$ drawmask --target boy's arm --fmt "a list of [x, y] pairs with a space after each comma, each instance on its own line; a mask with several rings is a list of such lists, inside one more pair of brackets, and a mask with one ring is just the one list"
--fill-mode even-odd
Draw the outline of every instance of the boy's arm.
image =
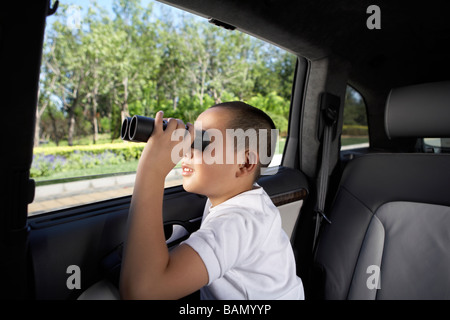
[[128, 220], [128, 232], [121, 271], [120, 290], [122, 298], [129, 299], [178, 299], [199, 289], [208, 283], [208, 274], [205, 266], [199, 255], [189, 245], [181, 245], [169, 253], [166, 243], [163, 226], [162, 207], [165, 177], [174, 165], [171, 158], [171, 151], [178, 142], [171, 141], [170, 136], [176, 128], [184, 128], [184, 124], [170, 119], [165, 132], [162, 128], [162, 115], [160, 111], [155, 118], [155, 129], [142, 154], [138, 167]]

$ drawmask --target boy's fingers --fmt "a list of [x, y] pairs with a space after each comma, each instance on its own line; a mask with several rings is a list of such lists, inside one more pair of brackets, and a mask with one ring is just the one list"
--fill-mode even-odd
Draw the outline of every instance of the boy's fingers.
[[189, 133], [190, 141], [191, 145], [194, 141], [195, 135], [194, 125], [190, 123], [187, 123], [185, 126], [186, 130], [186, 134]]
[[184, 124], [181, 120], [173, 118], [169, 118], [167, 121], [167, 126], [165, 130], [167, 133], [172, 134], [173, 132], [174, 131], [178, 129], [184, 128]]
[[154, 129], [153, 129], [155, 133], [158, 132], [163, 131], [163, 118], [164, 112], [162, 111], [158, 111], [155, 116], [155, 118]]
[[[181, 128], [185, 129], [186, 126], [185, 125], [183, 121], [179, 119], [172, 118], [168, 118], [167, 121], [167, 126], [166, 131], [168, 127], [170, 130], [181, 129]], [[169, 126], [170, 124], [170, 128]]]
[[185, 127], [188, 132], [193, 136], [194, 132], [194, 128], [193, 124], [192, 124], [188, 122], [189, 123], [186, 123]]
[[163, 122], [166, 122], [166, 127], [164, 131], [171, 132], [175, 131], [177, 129], [182, 129], [186, 131], [186, 135], [189, 131], [191, 135], [193, 138], [193, 125], [191, 124], [187, 124], [185, 125], [183, 121], [181, 119], [169, 118], [163, 118], [163, 111], [159, 111], [155, 116], [155, 126], [154, 130], [155, 132], [159, 132], [163, 130]]

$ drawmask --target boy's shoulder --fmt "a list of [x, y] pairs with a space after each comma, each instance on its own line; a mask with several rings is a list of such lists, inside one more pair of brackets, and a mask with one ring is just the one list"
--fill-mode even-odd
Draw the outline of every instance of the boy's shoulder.
[[224, 218], [228, 217], [231, 219], [236, 219], [240, 216], [246, 221], [255, 219], [259, 221], [265, 220], [266, 221], [271, 221], [279, 215], [278, 209], [274, 206], [272, 201], [263, 188], [258, 186], [258, 187], [237, 195], [214, 207], [209, 207], [207, 202], [206, 212], [212, 217], [220, 217]]
[[241, 208], [254, 209], [255, 205], [262, 204], [268, 204], [272, 203], [270, 198], [262, 187], [256, 186], [254, 188], [236, 195], [220, 204], [210, 209], [219, 210], [223, 210], [227, 209], [231, 207], [236, 208]]

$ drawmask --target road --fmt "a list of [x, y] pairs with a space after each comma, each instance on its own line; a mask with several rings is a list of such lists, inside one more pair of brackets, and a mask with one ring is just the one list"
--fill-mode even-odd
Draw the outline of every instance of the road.
[[[104, 200], [114, 198], [132, 195], [135, 178], [135, 174], [122, 175], [86, 180], [41, 186], [36, 187], [34, 201], [28, 207], [28, 214], [29, 216], [55, 210]], [[181, 169], [174, 169], [166, 180], [166, 187], [178, 185], [182, 183]]]

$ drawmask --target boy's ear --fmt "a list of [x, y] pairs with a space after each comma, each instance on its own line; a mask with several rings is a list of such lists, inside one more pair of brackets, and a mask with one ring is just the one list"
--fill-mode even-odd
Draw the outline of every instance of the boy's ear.
[[239, 168], [236, 174], [236, 177], [241, 177], [252, 174], [256, 171], [258, 163], [258, 156], [256, 152], [248, 150], [246, 150], [245, 153], [245, 159], [244, 163], [240, 164], [239, 163]]

